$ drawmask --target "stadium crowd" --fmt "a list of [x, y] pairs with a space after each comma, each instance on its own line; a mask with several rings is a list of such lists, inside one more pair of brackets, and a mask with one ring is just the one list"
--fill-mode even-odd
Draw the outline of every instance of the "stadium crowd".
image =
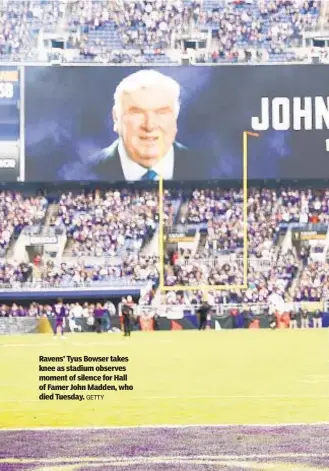
[[34, 280], [33, 279], [33, 268], [31, 263], [15, 263], [14, 261], [8, 262], [10, 263], [2, 262], [0, 264], [0, 285], [11, 286], [15, 284], [19, 284]]
[[114, 256], [123, 251], [132, 252], [139, 252], [143, 245], [151, 239], [155, 231], [157, 216], [157, 192], [148, 192], [108, 191], [103, 195], [99, 192], [88, 194], [83, 193], [75, 196], [71, 193], [63, 194], [60, 199], [59, 204], [58, 219], [55, 224], [63, 223], [67, 229], [67, 233], [73, 243], [71, 248], [73, 256], [89, 255], [98, 256], [105, 255]]
[[170, 46], [173, 34], [180, 34], [184, 32], [192, 17], [193, 13], [193, 8], [190, 4], [185, 5], [184, 2], [178, 1], [157, 0], [153, 1], [142, 1], [132, 2], [128, 0], [122, 1], [122, 8], [121, 12], [117, 14], [116, 19], [124, 46], [142, 48], [149, 46], [161, 49]]
[[[273, 244], [278, 234], [280, 223], [329, 223], [329, 191], [325, 189], [313, 190], [309, 188], [303, 189], [283, 188], [275, 190], [263, 188], [262, 189], [250, 188], [248, 194], [247, 212], [248, 226], [248, 246], [249, 254], [258, 258], [268, 258], [272, 256]], [[201, 251], [203, 259], [220, 252], [237, 251], [243, 248], [243, 196], [241, 190], [222, 190], [218, 188], [212, 189], [195, 190], [188, 200], [186, 212], [180, 219], [180, 223], [199, 226], [207, 231], [207, 238], [204, 246]]]
[[207, 0], [203, 2], [180, 0], [140, 0], [136, 1], [124, 0], [119, 1], [85, 0], [67, 2], [60, 0], [17, 1], [13, 0], [3, 0], [0, 6], [0, 57], [16, 59], [34, 60], [38, 58], [37, 48], [40, 32], [64, 30], [69, 34], [66, 48], [78, 51], [78, 56], [70, 60], [92, 60], [110, 62], [153, 61], [160, 55], [165, 61], [171, 61], [166, 53], [174, 48], [184, 52], [182, 38], [197, 37], [211, 30], [212, 38], [206, 49], [198, 53], [197, 61], [202, 62], [208, 61], [267, 60], [273, 55], [281, 54], [282, 60], [297, 59], [290, 49], [301, 44], [302, 30], [314, 28], [318, 22], [321, 6], [321, 0], [271, 0], [267, 2], [260, 0], [241, 1], [221, 0], [217, 2]]
[[[215, 303], [227, 302], [226, 303], [266, 303], [272, 294], [276, 294], [284, 298], [290, 294], [290, 290], [298, 272], [299, 266], [298, 256], [293, 249], [284, 254], [280, 253], [275, 260], [271, 260], [266, 264], [264, 269], [255, 269], [249, 262], [248, 273], [248, 288], [244, 290], [229, 290], [229, 285], [244, 286], [243, 273], [243, 260], [241, 259], [224, 262], [220, 262], [220, 258], [213, 258], [206, 260], [194, 258], [192, 262], [178, 259], [173, 267], [166, 267], [165, 276], [165, 280], [168, 287], [178, 285], [182, 286], [223, 285], [228, 285], [228, 289], [219, 291], [215, 289], [210, 291]], [[179, 294], [176, 298], [175, 291], [169, 291], [167, 295], [167, 300], [169, 304], [175, 303], [182, 299]], [[195, 303], [195, 294], [191, 296], [188, 293], [184, 300], [191, 298]]]
[[[219, 302], [266, 302], [273, 293], [286, 298], [292, 297], [296, 301], [317, 301], [328, 295], [325, 272], [327, 265], [313, 263], [309, 255], [303, 256], [303, 248], [299, 254], [294, 250], [282, 252], [277, 242], [280, 231], [280, 224], [295, 223], [328, 223], [328, 201], [329, 193], [327, 189], [303, 189], [281, 188], [280, 190], [260, 189], [250, 189], [248, 196], [248, 246], [250, 259], [256, 258], [259, 262], [258, 268], [250, 264], [248, 274], [248, 289], [243, 291], [232, 291], [214, 292], [214, 298]], [[206, 242], [195, 255], [183, 251], [175, 257], [174, 264], [167, 260], [166, 275], [167, 286], [182, 285], [224, 285], [222, 284], [243, 285], [242, 266], [237, 273], [236, 262], [225, 261], [225, 255], [229, 253], [242, 257], [241, 250], [243, 246], [242, 231], [243, 227], [242, 216], [241, 190], [195, 190], [187, 204], [187, 210], [180, 222], [205, 228], [207, 232]], [[176, 294], [169, 292], [167, 296], [168, 302], [177, 302]], [[305, 267], [300, 280], [297, 275], [302, 261]], [[239, 228], [240, 233], [234, 231]]]
[[36, 45], [37, 39], [37, 35], [41, 29], [56, 30], [60, 21], [63, 19], [66, 7], [65, 2], [58, 0], [44, 1], [46, 0], [33, 1], [21, 0], [23, 1], [9, 0], [2, 0], [0, 4], [0, 56], [14, 60], [18, 60], [23, 57], [28, 60], [36, 58], [31, 51]]
[[[15, 303], [10, 305], [6, 304], [2, 304], [0, 307], [0, 317], [55, 317], [54, 304], [41, 304], [33, 301], [30, 305], [23, 305]], [[108, 311], [111, 316], [116, 315], [116, 309], [114, 305], [110, 300], [102, 303], [94, 303], [86, 302], [80, 303], [76, 302], [74, 303], [66, 302], [64, 305], [67, 317], [76, 319], [83, 318], [87, 319], [90, 317], [94, 317], [95, 310], [99, 308]]]
[[48, 204], [47, 199], [41, 196], [25, 197], [20, 192], [2, 191], [0, 194], [0, 255], [4, 255], [13, 236], [18, 235], [22, 229], [26, 226], [32, 225], [42, 221], [44, 218]]
[[[84, 35], [83, 47], [85, 55], [89, 47], [89, 52], [97, 56], [97, 51], [108, 56], [113, 50], [104, 35], [93, 36], [93, 41], [88, 40], [88, 35], [95, 31], [112, 31], [122, 49], [133, 48], [141, 51], [147, 61], [151, 59], [144, 49], [151, 50], [155, 55], [166, 50], [170, 46], [177, 46], [177, 41], [185, 35], [203, 31], [211, 30], [213, 38], [210, 51], [199, 54], [197, 60], [203, 62], [209, 59], [214, 63], [224, 59], [234, 61], [254, 58], [265, 60], [269, 58], [269, 54], [280, 54], [292, 47], [301, 45], [302, 30], [314, 28], [318, 20], [321, 1], [279, 0], [265, 1], [239, 1], [221, 0], [217, 2], [207, 1], [201, 2], [176, 0], [166, 1], [162, 0], [134, 1], [125, 0], [104, 6], [98, 1], [76, 2], [72, 15], [74, 25], [79, 26]], [[121, 55], [122, 61], [129, 61], [133, 57], [126, 53]], [[118, 52], [115, 57], [117, 61], [121, 59]]]
[[[5, 286], [19, 286], [27, 282], [33, 282], [35, 286], [75, 286], [110, 283], [115, 280], [130, 281], [150, 281], [157, 287], [159, 279], [158, 245], [155, 241], [158, 224], [157, 192], [152, 190], [113, 189], [103, 192], [99, 191], [78, 193], [68, 192], [61, 194], [56, 203], [57, 211], [51, 225], [65, 225], [69, 239], [65, 254], [69, 256], [69, 261], [42, 259], [38, 261], [37, 271], [27, 260], [15, 261], [12, 256], [3, 259], [0, 266], [0, 285]], [[284, 187], [279, 189], [248, 189], [248, 216], [249, 262], [248, 289], [237, 291], [213, 291], [215, 301], [259, 303], [266, 302], [273, 293], [297, 301], [311, 301], [328, 296], [328, 265], [312, 259], [309, 252], [303, 248], [298, 252], [294, 249], [283, 250], [279, 241], [280, 227], [288, 223], [329, 224], [329, 189], [296, 189]], [[242, 243], [243, 217], [242, 190], [212, 188], [190, 190], [184, 189], [166, 190], [164, 202], [165, 221], [168, 226], [194, 227], [204, 232], [194, 253], [189, 249], [178, 251], [172, 260], [166, 253], [165, 281], [168, 286], [181, 285], [243, 285]], [[44, 221], [47, 213], [48, 199], [42, 196], [25, 196], [18, 192], [6, 192], [0, 193], [2, 240], [6, 241], [2, 255], [6, 255], [10, 244], [14, 245], [13, 233], [17, 238], [23, 227]], [[181, 299], [169, 291], [166, 300], [171, 303]], [[104, 257], [99, 261], [85, 261], [84, 256]], [[183, 296], [192, 302], [195, 295], [191, 293]]]
[[177, 258], [172, 266], [166, 266], [165, 277], [165, 283], [167, 286], [184, 285], [192, 286], [201, 285], [222, 285], [226, 284], [243, 285], [243, 264], [235, 262], [229, 263], [221, 262], [220, 259], [213, 258], [209, 259], [202, 259], [197, 257], [193, 257], [188, 251], [183, 251], [183, 253]]
[[288, 1], [273, 0], [266, 2], [262, 1], [254, 2], [227, 2], [224, 7], [207, 9], [207, 0], [205, 4], [204, 12], [198, 9], [196, 15], [200, 24], [205, 24], [211, 27], [218, 41], [218, 48], [211, 53], [211, 58], [214, 63], [224, 58], [232, 60], [243, 59], [248, 61], [254, 54], [258, 59], [267, 60], [270, 54], [278, 54], [283, 53], [289, 48], [300, 45], [303, 30], [314, 28], [318, 19], [320, 2], [292, 0]]
[[298, 302], [303, 301], [319, 301], [322, 299], [329, 297], [329, 264], [326, 262], [310, 262], [305, 266], [303, 270], [299, 281], [298, 286], [294, 294], [294, 301]]
[[48, 283], [51, 286], [59, 287], [71, 284], [74, 286], [97, 284], [106, 284], [119, 279], [123, 282], [126, 280], [133, 281], [142, 281], [151, 280], [156, 282], [158, 278], [158, 257], [149, 255], [132, 254], [123, 258], [120, 263], [112, 264], [108, 261], [99, 266], [93, 265], [89, 265], [83, 262], [62, 263], [57, 267], [52, 261], [48, 261], [45, 268], [40, 273], [40, 281]]

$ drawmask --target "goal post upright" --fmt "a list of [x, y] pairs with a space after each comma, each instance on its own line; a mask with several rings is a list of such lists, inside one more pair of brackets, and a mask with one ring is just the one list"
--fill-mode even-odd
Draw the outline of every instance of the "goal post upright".
[[248, 285], [248, 136], [255, 137], [259, 137], [259, 133], [252, 132], [248, 131], [243, 131], [243, 189], [243, 282], [244, 288], [241, 289], [246, 289]]
[[159, 233], [158, 231], [159, 237], [159, 253], [160, 271], [159, 276], [160, 290], [164, 292], [164, 274], [165, 270], [164, 263], [164, 202], [163, 200], [164, 196], [163, 179], [160, 175], [159, 180], [158, 192], [159, 202]]

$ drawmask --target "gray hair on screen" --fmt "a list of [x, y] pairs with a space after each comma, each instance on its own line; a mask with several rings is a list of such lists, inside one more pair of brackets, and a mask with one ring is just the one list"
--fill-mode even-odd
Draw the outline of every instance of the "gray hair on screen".
[[174, 106], [176, 117], [177, 119], [180, 108], [180, 86], [176, 80], [155, 70], [141, 70], [124, 78], [117, 87], [114, 94], [114, 108], [119, 115], [121, 110], [122, 96], [123, 94], [132, 92], [136, 90], [145, 89], [153, 87], [159, 87], [163, 92], [171, 95], [175, 104]]

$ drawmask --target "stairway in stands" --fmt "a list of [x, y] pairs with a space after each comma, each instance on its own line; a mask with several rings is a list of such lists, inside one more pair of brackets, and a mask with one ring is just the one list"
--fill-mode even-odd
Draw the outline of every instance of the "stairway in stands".
[[197, 249], [197, 253], [201, 255], [202, 256], [204, 251], [207, 239], [207, 233], [200, 233], [200, 237], [199, 242]]

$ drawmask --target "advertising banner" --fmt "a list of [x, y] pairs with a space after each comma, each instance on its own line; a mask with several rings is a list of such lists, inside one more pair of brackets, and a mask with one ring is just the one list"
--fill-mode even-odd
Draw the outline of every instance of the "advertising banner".
[[35, 318], [13, 317], [0, 317], [0, 335], [20, 334], [33, 333], [37, 333], [38, 329], [39, 319]]

